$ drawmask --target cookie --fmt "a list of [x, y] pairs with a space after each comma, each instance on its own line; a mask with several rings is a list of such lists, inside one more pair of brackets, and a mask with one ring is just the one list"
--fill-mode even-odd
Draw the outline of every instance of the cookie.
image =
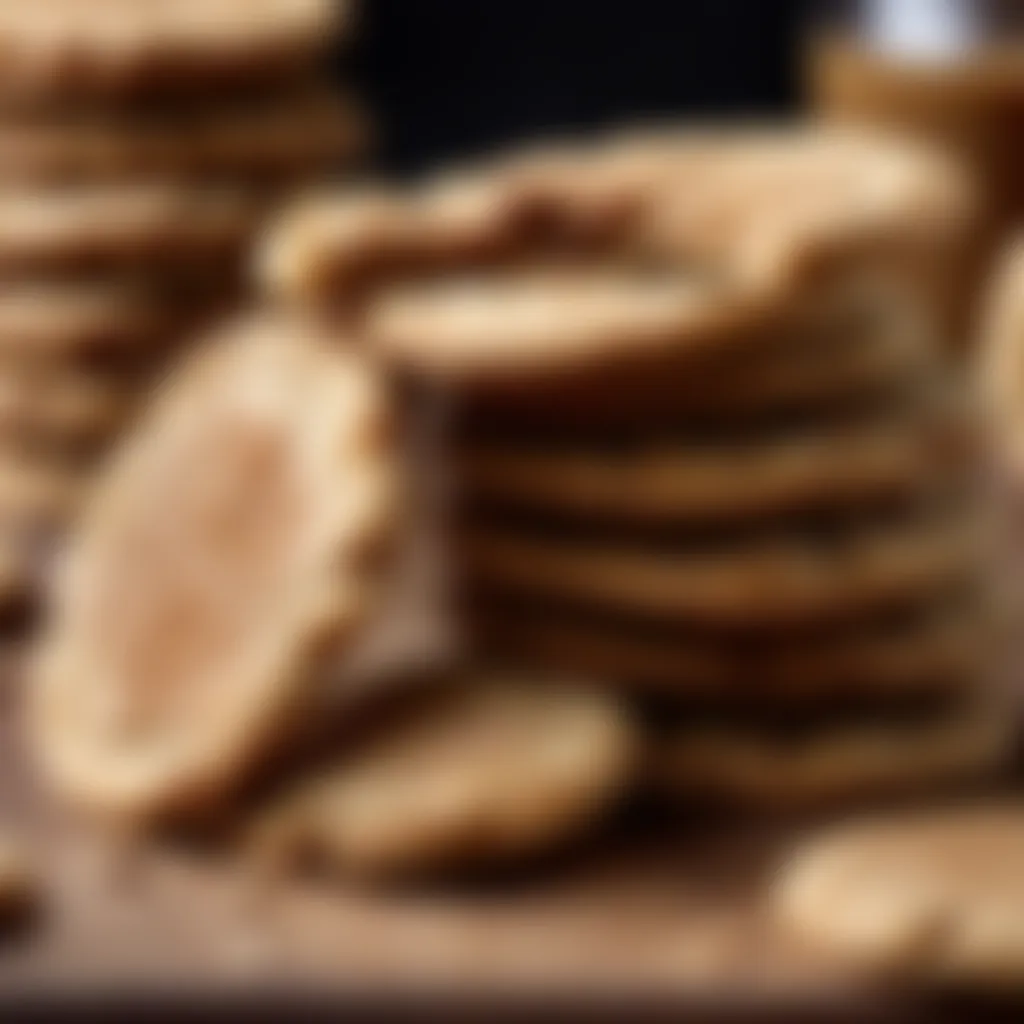
[[133, 0], [42, 0], [33, 4], [7, 3], [0, 10], [0, 94], [10, 103], [33, 103], [106, 101], [155, 96], [199, 94], [251, 86], [266, 86], [305, 72], [310, 64], [324, 55], [347, 18], [347, 3], [330, 0], [153, 0], [141, 4]]
[[53, 610], [36, 659], [30, 691], [32, 744], [51, 783], [70, 800], [136, 821], [194, 811], [212, 803], [237, 785], [294, 723], [290, 717], [317, 699], [315, 675], [326, 652], [347, 637], [368, 612], [391, 521], [396, 480], [385, 385], [371, 363], [310, 323], [269, 314], [225, 328], [175, 374], [97, 483], [54, 584]]
[[681, 801], [776, 809], [797, 809], [881, 796], [986, 775], [1010, 755], [1014, 726], [1004, 703], [987, 696], [926, 709], [920, 718], [889, 717], [883, 705], [872, 716], [858, 720], [843, 719], [803, 731], [781, 730], [745, 725], [730, 727], [729, 723], [664, 725], [653, 732], [649, 741], [648, 779], [653, 790]]
[[1024, 239], [1020, 239], [1007, 249], [995, 274], [985, 306], [978, 370], [979, 382], [992, 435], [993, 447], [999, 459], [1015, 478], [1024, 472], [1024, 391], [1021, 387], [1021, 370], [1024, 365]]
[[0, 529], [8, 538], [19, 535], [25, 536], [65, 524], [77, 510], [85, 497], [88, 487], [88, 474], [84, 468], [30, 457], [10, 447], [0, 447]]
[[6, 192], [0, 195], [0, 275], [11, 277], [57, 274], [112, 273], [138, 274], [144, 270], [181, 268], [183, 272], [201, 266], [212, 270], [238, 258], [259, 223], [260, 203], [236, 189], [188, 189], [180, 186], [143, 184]]
[[594, 620], [517, 605], [476, 607], [470, 612], [475, 637], [489, 652], [513, 663], [529, 664], [596, 680], [627, 692], [683, 698], [739, 699], [756, 704], [790, 700], [804, 704], [837, 700], [840, 696], [903, 695], [946, 691], [963, 687], [975, 674], [996, 641], [996, 628], [967, 600], [947, 606], [937, 601], [894, 622], [887, 620], [854, 627], [753, 640], [684, 630], [653, 631], [603, 618]]
[[106, 365], [108, 360], [129, 365], [165, 352], [169, 344], [190, 328], [220, 311], [218, 304], [177, 304], [133, 287], [96, 284], [53, 283], [49, 284], [21, 284], [0, 290], [0, 356], [5, 366], [22, 365], [34, 367], [77, 366]]
[[71, 442], [86, 445], [108, 438], [127, 421], [134, 407], [145, 395], [147, 387], [145, 379], [83, 372], [53, 367], [33, 369], [27, 366], [5, 368], [0, 364], [0, 438], [16, 443], [27, 440], [41, 444]]
[[[960, 215], [962, 185], [946, 166], [918, 150], [853, 134], [809, 132], [770, 135], [666, 136], [639, 155], [622, 145], [592, 146], [554, 186], [541, 176], [527, 184], [521, 169], [487, 168], [480, 187], [491, 201], [434, 206], [422, 193], [377, 196], [371, 213], [365, 196], [329, 201], [286, 215], [264, 249], [260, 264], [269, 288], [287, 297], [350, 302], [372, 272], [377, 282], [366, 302], [365, 330], [384, 353], [417, 372], [450, 379], [497, 380], [577, 372], [712, 350], [754, 335], [777, 333], [796, 309], [821, 292], [824, 284], [864, 269], [869, 251], [875, 266], [893, 251], [946, 239]], [[480, 269], [480, 248], [502, 257]], [[594, 234], [595, 212], [603, 227]]]
[[852, 965], [920, 982], [1003, 990], [1018, 987], [1024, 974], [1024, 939], [1019, 908], [1023, 898], [1020, 866], [1024, 857], [1024, 807], [1008, 802], [934, 808], [884, 817], [863, 818], [834, 827], [796, 845], [773, 890], [773, 910], [780, 925], [795, 938]]
[[0, 181], [9, 187], [48, 184], [78, 185], [116, 180], [185, 180], [286, 183], [306, 179], [355, 160], [366, 147], [369, 131], [366, 119], [352, 99], [340, 96], [325, 83], [312, 83], [283, 93], [212, 104], [192, 105], [177, 109], [111, 111], [67, 110], [0, 116]]
[[953, 475], [968, 443], [966, 426], [950, 409], [923, 402], [924, 408], [866, 417], [841, 425], [806, 423], [794, 430], [746, 432], [732, 437], [657, 436], [626, 439], [621, 445], [528, 443], [468, 438], [457, 453], [456, 470], [460, 486], [476, 500], [556, 516], [560, 519], [662, 525], [682, 522], [757, 519], [789, 513], [868, 505], [934, 489], [936, 482]]
[[550, 601], [637, 618], [706, 626], [763, 629], [845, 620], [895, 607], [941, 591], [975, 572], [986, 546], [979, 530], [951, 522], [948, 516], [927, 516], [831, 538], [800, 537], [757, 539], [716, 548], [657, 546], [553, 538], [495, 526], [468, 528], [459, 546], [469, 582], [485, 591]]
[[315, 859], [340, 873], [381, 879], [412, 876], [503, 863], [541, 853], [575, 836], [609, 806], [631, 780], [637, 751], [629, 720], [610, 698], [545, 679], [527, 680], [498, 676], [464, 680], [441, 692], [430, 692], [342, 755], [339, 760], [284, 794], [255, 827], [253, 841], [262, 856]]

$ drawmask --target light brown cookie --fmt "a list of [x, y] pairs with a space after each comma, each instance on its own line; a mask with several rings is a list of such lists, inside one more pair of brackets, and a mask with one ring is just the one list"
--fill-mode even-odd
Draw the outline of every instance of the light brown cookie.
[[187, 106], [182, 110], [154, 109], [117, 111], [59, 110], [0, 117], [0, 181], [10, 186], [140, 180], [185, 180], [285, 183], [306, 179], [352, 161], [364, 152], [369, 136], [368, 121], [352, 99], [319, 82], [274, 95], [218, 103]]
[[90, 475], [86, 468], [32, 457], [13, 448], [0, 446], [0, 529], [9, 537], [39, 533], [65, 525], [79, 508], [88, 491]]
[[986, 775], [1010, 755], [1014, 729], [1005, 704], [987, 696], [944, 705], [916, 720], [896, 717], [889, 721], [883, 705], [871, 719], [842, 720], [795, 732], [774, 732], [747, 724], [731, 728], [728, 723], [667, 726], [651, 733], [648, 778], [654, 791], [688, 802], [780, 809], [796, 809], [897, 793]]
[[710, 550], [695, 544], [684, 550], [672, 547], [548, 538], [492, 526], [468, 530], [459, 547], [470, 582], [486, 591], [558, 602], [632, 617], [711, 626], [764, 629], [853, 618], [939, 593], [976, 572], [987, 547], [980, 531], [944, 516], [926, 516], [828, 539], [811, 537], [767, 538]]
[[983, 327], [977, 367], [980, 387], [991, 431], [993, 447], [999, 460], [1018, 482], [1024, 473], [1024, 387], [1021, 380], [1024, 367], [1024, 237], [1008, 247], [994, 276], [985, 305]]
[[222, 796], [240, 782], [293, 723], [290, 716], [317, 698], [315, 675], [330, 646], [341, 642], [367, 612], [391, 519], [396, 484], [385, 388], [373, 366], [312, 324], [267, 314], [228, 328], [186, 363], [117, 454], [93, 494], [56, 580], [53, 612], [41, 644], [31, 686], [31, 732], [36, 752], [50, 780], [64, 795], [88, 806], [136, 819], [193, 810]]
[[14, 285], [0, 290], [0, 352], [4, 365], [24, 365], [34, 371], [43, 366], [49, 370], [110, 359], [131, 365], [165, 353], [168, 346], [190, 328], [212, 317], [224, 302], [178, 303], [134, 287], [91, 284], [54, 283]]
[[338, 872], [382, 878], [475, 867], [536, 855], [575, 836], [612, 803], [632, 779], [637, 747], [627, 716], [607, 697], [545, 679], [527, 680], [499, 676], [470, 678], [445, 691], [427, 694], [323, 771], [286, 793], [254, 830], [257, 852], [279, 858], [312, 857]]
[[[852, 134], [809, 131], [665, 138], [638, 149], [616, 144], [591, 147], [572, 160], [570, 174], [525, 173], [521, 165], [488, 167], [477, 181], [488, 202], [435, 204], [423, 193], [329, 200], [287, 216], [268, 241], [260, 262], [270, 288], [287, 296], [351, 302], [370, 275], [376, 279], [366, 306], [366, 331], [384, 352], [418, 372], [466, 381], [542, 378], [702, 352], [781, 330], [793, 312], [830, 282], [872, 265], [903, 263], [907, 253], [946, 239], [963, 217], [961, 184], [951, 170], [918, 150]], [[500, 257], [480, 268], [480, 248]]]
[[793, 936], [855, 966], [919, 981], [1005, 990], [1019, 988], [1024, 974], [1024, 924], [1020, 910], [1024, 897], [1024, 806], [1009, 802], [941, 808], [851, 821], [812, 837], [794, 849], [775, 886], [773, 902], [778, 921]]
[[0, 275], [12, 277], [46, 274], [122, 273], [136, 276], [147, 270], [224, 267], [224, 262], [237, 260], [260, 222], [261, 204], [252, 196], [230, 189], [197, 189], [165, 184], [107, 185], [88, 187], [7, 191], [0, 194]]
[[769, 705], [788, 700], [803, 704], [831, 702], [843, 696], [886, 696], [948, 691], [970, 685], [980, 666], [988, 663], [998, 630], [967, 602], [949, 607], [924, 608], [904, 621], [871, 623], [859, 627], [774, 637], [757, 642], [690, 631], [644, 631], [601, 618], [595, 622], [518, 606], [474, 608], [471, 613], [477, 644], [508, 661], [596, 679], [629, 692], [659, 694], [669, 698], [731, 698]]
[[31, 4], [7, 0], [0, 6], [0, 93], [10, 102], [70, 102], [187, 94], [281, 81], [286, 76], [303, 73], [318, 57], [324, 56], [348, 16], [348, 3], [331, 0], [116, 0], [39, 0]]
[[837, 425], [806, 423], [798, 429], [710, 438], [664, 435], [614, 444], [550, 444], [467, 438], [456, 455], [458, 483], [472, 499], [574, 520], [660, 525], [688, 522], [757, 519], [789, 513], [868, 505], [935, 489], [936, 484], [955, 474], [968, 446], [966, 423], [951, 408], [922, 403], [915, 411], [891, 410]]
[[50, 367], [13, 366], [5, 367], [0, 363], [0, 438], [16, 444], [27, 440], [30, 445], [68, 442], [86, 446], [109, 437], [127, 421], [136, 404], [146, 396], [147, 382], [141, 377], [125, 377]]

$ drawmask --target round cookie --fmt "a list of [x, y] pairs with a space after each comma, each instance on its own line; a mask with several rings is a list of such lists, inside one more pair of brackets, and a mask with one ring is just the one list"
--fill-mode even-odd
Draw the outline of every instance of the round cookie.
[[846, 822], [795, 847], [774, 888], [773, 905], [778, 922], [796, 937], [853, 965], [920, 981], [996, 989], [1018, 988], [1024, 970], [1024, 934], [1020, 909], [1023, 896], [1020, 866], [1024, 859], [1024, 806], [1009, 802], [939, 808]]
[[223, 273], [223, 260], [236, 260], [260, 222], [261, 203], [236, 189], [190, 189], [183, 186], [148, 183], [128, 186], [112, 184], [73, 188], [7, 191], [0, 195], [0, 275], [11, 277], [74, 273], [121, 273], [138, 275], [143, 271], [178, 269], [194, 273], [198, 266]]
[[732, 698], [770, 706], [789, 699], [802, 704], [827, 703], [844, 696], [888, 696], [949, 691], [969, 685], [995, 640], [996, 629], [969, 606], [942, 607], [921, 610], [902, 623], [885, 622], [815, 633], [773, 636], [759, 643], [684, 631], [647, 632], [604, 619], [591, 623], [567, 615], [553, 616], [542, 608], [529, 611], [521, 606], [473, 608], [473, 633], [487, 650], [509, 661], [590, 678], [628, 692], [658, 694], [668, 698]]
[[617, 798], [632, 778], [637, 746], [628, 719], [610, 698], [545, 679], [527, 680], [498, 676], [466, 679], [441, 692], [431, 691], [344, 754], [339, 760], [285, 794], [256, 827], [254, 837], [258, 852], [278, 858], [312, 858], [339, 872], [381, 878], [403, 877], [509, 861], [541, 853], [577, 835]]
[[[329, 200], [288, 213], [270, 237], [259, 263], [269, 288], [288, 297], [357, 302], [369, 276], [374, 284], [365, 307], [366, 333], [395, 360], [420, 373], [454, 380], [497, 383], [599, 371], [613, 374], [624, 364], [659, 365], [665, 357], [693, 355], [787, 328], [795, 310], [869, 264], [894, 270], [911, 249], [947, 241], [964, 215], [963, 184], [945, 164], [912, 147], [850, 133], [819, 131], [666, 136], [642, 146], [595, 145], [570, 160], [571, 174], [525, 173], [523, 167], [491, 167], [459, 181], [463, 198], [476, 187], [475, 201], [451, 202], [451, 191], [386, 194], [368, 212], [365, 196]], [[480, 268], [481, 249], [497, 257]]]
[[42, 368], [90, 366], [95, 362], [129, 368], [166, 353], [168, 344], [219, 310], [224, 301], [184, 305], [134, 287], [63, 283], [23, 284], [0, 289], [0, 356], [5, 366], [23, 365], [38, 373]]
[[135, 406], [145, 395], [148, 382], [138, 377], [123, 377], [56, 368], [4, 367], [0, 363], [0, 440], [44, 446], [52, 442], [59, 446], [66, 442], [87, 447], [110, 436], [125, 423]]
[[458, 450], [456, 466], [460, 487], [476, 500], [567, 519], [656, 526], [688, 522], [757, 519], [785, 514], [857, 506], [923, 493], [948, 476], [966, 442], [964, 424], [955, 422], [952, 412], [931, 408], [872, 417], [835, 427], [814, 424], [772, 434], [741, 434], [739, 440], [655, 436], [616, 447], [591, 444], [516, 444], [514, 440], [467, 439]]
[[90, 102], [169, 95], [194, 95], [252, 86], [267, 87], [304, 72], [312, 62], [323, 56], [347, 17], [347, 3], [334, 0], [128, 0], [41, 0], [28, 4], [15, 1], [0, 5], [0, 91], [10, 103]]
[[58, 111], [0, 118], [0, 180], [9, 186], [49, 183], [77, 184], [118, 180], [185, 180], [287, 183], [329, 171], [359, 155], [367, 142], [368, 126], [353, 100], [340, 96], [325, 83], [314, 83], [277, 95], [191, 106], [180, 111], [159, 110], [93, 113]]
[[998, 268], [986, 302], [984, 327], [979, 362], [979, 380], [992, 433], [993, 446], [1000, 460], [1018, 481], [1024, 471], [1024, 388], [1021, 383], [1024, 366], [1024, 239], [1019, 239], [1007, 249]]
[[793, 734], [775, 734], [769, 728], [723, 723], [659, 728], [649, 739], [648, 780], [652, 790], [678, 801], [770, 809], [794, 810], [882, 796], [983, 776], [1008, 758], [1013, 744], [1013, 724], [1004, 702], [986, 695], [941, 705], [919, 720], [894, 717], [888, 721], [885, 705], [880, 705], [871, 720], [840, 720]]
[[396, 482], [385, 385], [370, 363], [309, 323], [268, 314], [228, 328], [199, 350], [170, 381], [102, 476], [80, 518], [77, 532], [55, 580], [53, 607], [32, 673], [30, 729], [35, 752], [50, 781], [63, 795], [84, 805], [139, 821], [167, 814], [187, 814], [226, 796], [293, 724], [291, 716], [317, 697], [314, 677], [327, 651], [348, 635], [367, 613], [391, 521]]
[[51, 184], [80, 185], [87, 182], [183, 180], [286, 184], [323, 173], [360, 155], [367, 142], [368, 128], [365, 118], [352, 99], [340, 96], [325, 83], [315, 82], [275, 95], [190, 106], [180, 110], [154, 109], [97, 112], [58, 110], [0, 117], [0, 182], [13, 186]]
[[985, 551], [981, 531], [941, 516], [928, 515], [906, 522], [876, 526], [839, 539], [760, 539], [710, 551], [696, 544], [687, 549], [552, 539], [494, 526], [471, 528], [459, 542], [469, 584], [488, 592], [541, 599], [634, 617], [722, 627], [781, 628], [803, 623], [839, 621], [896, 606], [939, 592], [972, 575]]

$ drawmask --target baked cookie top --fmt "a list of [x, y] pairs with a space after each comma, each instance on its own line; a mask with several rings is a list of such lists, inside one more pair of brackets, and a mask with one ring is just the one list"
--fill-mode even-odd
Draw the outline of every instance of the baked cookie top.
[[152, 94], [180, 94], [237, 84], [255, 84], [305, 70], [313, 59], [323, 55], [344, 24], [349, 12], [345, 0], [66, 0], [43, 0], [31, 3], [7, 0], [0, 4], [0, 96], [10, 102], [55, 100], [69, 103]]
[[465, 380], [545, 376], [654, 355], [699, 352], [781, 324], [827, 291], [826, 284], [871, 267], [923, 264], [962, 229], [969, 216], [969, 199], [959, 177], [937, 158], [911, 147], [847, 131], [779, 131], [668, 135], [612, 140], [580, 149], [537, 153], [424, 185], [413, 191], [308, 199], [285, 216], [264, 245], [258, 266], [271, 288], [288, 297], [334, 301], [353, 309], [363, 331], [381, 349], [419, 372]]
[[310, 856], [341, 872], [383, 877], [404, 876], [492, 862], [539, 852], [576, 833], [616, 798], [631, 780], [637, 748], [628, 718], [610, 697], [553, 680], [496, 676], [464, 679], [441, 691], [422, 694], [342, 758], [285, 794], [257, 826], [254, 837], [262, 853], [282, 857]]
[[908, 815], [867, 818], [837, 826], [795, 848], [774, 890], [778, 919], [796, 936], [857, 966], [923, 980], [1001, 988], [1017, 986], [1024, 966], [1024, 946], [1019, 909], [1022, 889], [1021, 866], [1024, 855], [1024, 807], [1009, 803], [924, 810]]
[[97, 485], [56, 582], [49, 627], [41, 642], [32, 689], [32, 735], [41, 761], [58, 790], [82, 803], [135, 818], [191, 809], [225, 794], [288, 725], [289, 713], [305, 696], [326, 644], [338, 643], [365, 613], [391, 515], [395, 481], [385, 387], [373, 366], [309, 324], [268, 316], [225, 329], [172, 379]]

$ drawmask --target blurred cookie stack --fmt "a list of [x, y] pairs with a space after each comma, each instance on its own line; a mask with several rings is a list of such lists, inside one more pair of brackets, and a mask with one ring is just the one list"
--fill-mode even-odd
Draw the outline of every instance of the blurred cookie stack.
[[271, 286], [291, 296], [342, 303], [371, 344], [416, 375], [451, 385], [457, 400], [454, 459], [461, 492], [456, 533], [464, 606], [480, 655], [605, 683], [627, 693], [648, 735], [650, 778], [670, 794], [714, 803], [799, 804], [890, 790], [981, 770], [1004, 751], [1007, 730], [989, 670], [994, 646], [984, 585], [987, 533], [972, 504], [972, 417], [945, 377], [930, 281], [970, 220], [969, 205], [956, 176], [925, 153], [856, 134], [768, 133], [619, 139], [582, 151], [536, 154], [426, 185], [414, 195], [353, 198], [296, 210], [273, 238], [262, 263]]
[[5, 607], [22, 606], [53, 543], [72, 514], [97, 462], [159, 373], [183, 332], [217, 314], [240, 296], [247, 245], [274, 197], [351, 160], [361, 147], [363, 128], [353, 104], [331, 91], [325, 59], [343, 27], [344, 5], [330, 0], [102, 0], [43, 0], [0, 6], [0, 549], [0, 596]]
[[981, 771], [1003, 754], [1007, 721], [992, 676], [994, 633], [985, 582], [990, 538], [973, 502], [973, 417], [946, 382], [934, 306], [934, 277], [969, 223], [969, 205], [956, 175], [925, 152], [853, 133], [769, 132], [616, 139], [591, 148], [532, 154], [423, 187], [413, 195], [367, 195], [300, 208], [281, 226], [263, 258], [270, 285], [292, 298], [340, 303], [370, 343], [413, 374], [450, 384], [456, 398], [454, 459], [461, 490], [456, 537], [465, 609], [480, 656], [604, 682], [627, 696], [648, 736], [648, 776], [657, 788], [686, 800], [762, 805], [801, 804], [911, 787]]

